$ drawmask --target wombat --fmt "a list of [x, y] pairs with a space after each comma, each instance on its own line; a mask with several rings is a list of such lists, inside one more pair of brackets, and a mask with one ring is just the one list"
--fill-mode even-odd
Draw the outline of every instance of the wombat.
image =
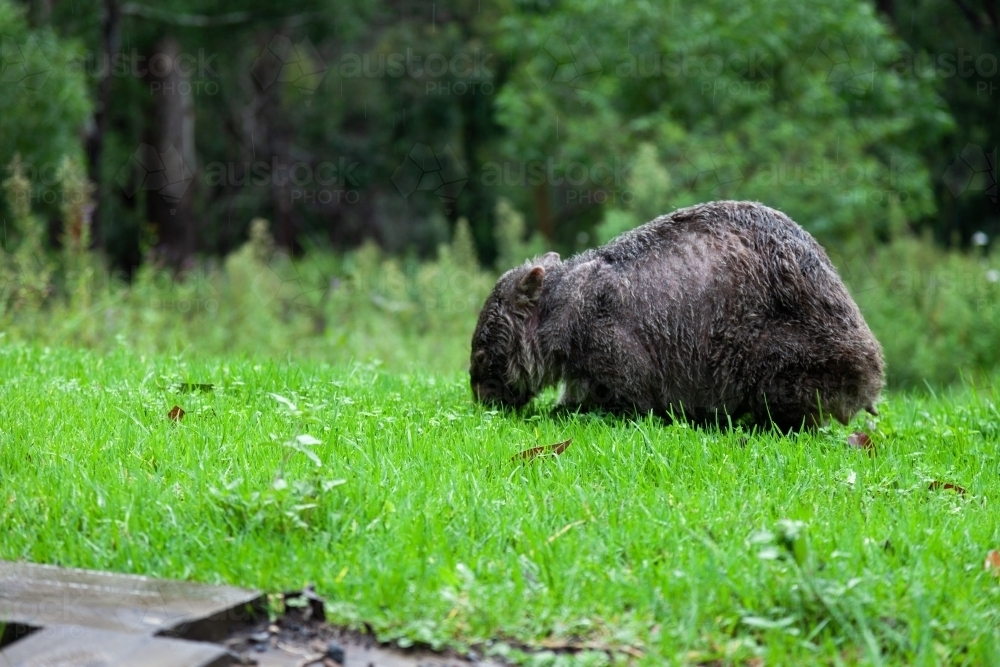
[[483, 404], [522, 407], [543, 388], [564, 383], [560, 404], [571, 409], [650, 413], [724, 425], [738, 419], [786, 430], [823, 425], [831, 415], [845, 424], [862, 408], [872, 413], [885, 379], [882, 350], [820, 244], [785, 214], [755, 202], [721, 201], [679, 209], [562, 262], [556, 252], [547, 254], [503, 274], [483, 307], [473, 336], [470, 373], [474, 398]]

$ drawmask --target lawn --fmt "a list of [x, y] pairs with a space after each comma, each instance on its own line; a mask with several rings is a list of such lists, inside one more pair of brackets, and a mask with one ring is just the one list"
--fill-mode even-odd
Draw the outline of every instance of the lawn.
[[[526, 414], [501, 414], [472, 405], [465, 375], [382, 370], [378, 364], [326, 365], [321, 362], [143, 356], [124, 347], [107, 354], [0, 341], [0, 557], [247, 586], [274, 593], [314, 582], [334, 621], [372, 627], [382, 639], [464, 647], [543, 665], [572, 659], [537, 649], [576, 642], [600, 649], [575, 655], [580, 664], [629, 661], [650, 664], [1000, 664], [1000, 584], [983, 559], [1000, 544], [1000, 483], [998, 386], [956, 388], [937, 395], [890, 393], [875, 421], [795, 436], [691, 428], [686, 425], [585, 415], [553, 416], [551, 393]], [[522, 461], [519, 451], [573, 438], [564, 453]], [[870, 432], [873, 449], [851, 447], [847, 436], [856, 429]], [[186, 412], [178, 421], [167, 416], [176, 404]]]

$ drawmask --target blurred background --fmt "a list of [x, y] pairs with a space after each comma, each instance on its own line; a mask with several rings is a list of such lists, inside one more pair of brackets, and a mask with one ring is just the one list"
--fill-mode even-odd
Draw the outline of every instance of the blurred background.
[[996, 0], [744, 0], [686, 0], [622, 3], [569, 0], [398, 2], [299, 0], [247, 2], [0, 0], [0, 217], [0, 318], [5, 339], [191, 354], [237, 353], [311, 356], [338, 361], [378, 359], [392, 367], [463, 371], [475, 315], [499, 272], [542, 250], [574, 253], [678, 207], [715, 199], [754, 199], [787, 212], [824, 244], [886, 350], [892, 386], [923, 387], [989, 376], [1000, 362], [1000, 263], [992, 249], [999, 229], [996, 150], [1000, 133], [1000, 22]]

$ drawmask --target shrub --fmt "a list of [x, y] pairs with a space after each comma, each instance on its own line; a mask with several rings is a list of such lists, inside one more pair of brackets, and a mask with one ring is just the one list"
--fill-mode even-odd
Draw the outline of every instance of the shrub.
[[1000, 261], [996, 253], [966, 253], [944, 250], [926, 238], [901, 237], [886, 245], [877, 245], [866, 251], [830, 253], [870, 326], [884, 347], [890, 386], [901, 387], [948, 384], [964, 377], [971, 381], [996, 371], [1000, 363]]

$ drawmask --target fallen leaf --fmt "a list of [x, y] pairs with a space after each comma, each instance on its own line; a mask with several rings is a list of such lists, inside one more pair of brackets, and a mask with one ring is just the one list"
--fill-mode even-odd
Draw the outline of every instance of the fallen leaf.
[[874, 453], [874, 444], [868, 434], [862, 431], [855, 431], [848, 436], [847, 441], [848, 445], [854, 448], [862, 450], [870, 453]]
[[944, 482], [937, 480], [932, 480], [929, 485], [929, 490], [933, 491], [941, 489], [946, 490], [950, 490], [960, 495], [966, 495], [966, 489], [958, 485], [952, 483]]
[[984, 562], [984, 569], [995, 577], [1000, 577], [1000, 551], [993, 549], [988, 552]]
[[537, 457], [544, 455], [559, 455], [563, 453], [572, 442], [572, 437], [562, 442], [536, 447], [523, 451], [511, 458], [511, 461], [515, 462], [519, 459], [523, 461], [530, 461]]
[[168, 413], [168, 418], [174, 421], [180, 421], [184, 417], [186, 413], [180, 406], [174, 405]]

